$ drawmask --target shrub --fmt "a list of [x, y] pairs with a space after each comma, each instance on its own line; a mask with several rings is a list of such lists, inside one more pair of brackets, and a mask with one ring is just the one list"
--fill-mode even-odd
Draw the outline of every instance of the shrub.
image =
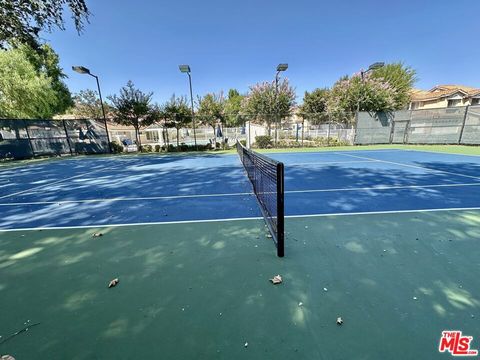
[[255, 142], [257, 147], [262, 149], [271, 148], [272, 146], [272, 139], [271, 137], [267, 135], [262, 135], [264, 136], [256, 136], [255, 138]]
[[141, 152], [144, 153], [148, 152], [152, 152], [152, 146], [150, 145], [142, 145], [141, 148]]
[[240, 140], [240, 144], [241, 144], [246, 147], [247, 145], [247, 141], [245, 140]]
[[122, 145], [115, 141], [111, 141], [113, 142], [110, 142], [110, 146], [113, 153], [122, 153], [123, 151], [124, 150]]
[[161, 148], [161, 146], [159, 145], [155, 145], [155, 152], [160, 152]]

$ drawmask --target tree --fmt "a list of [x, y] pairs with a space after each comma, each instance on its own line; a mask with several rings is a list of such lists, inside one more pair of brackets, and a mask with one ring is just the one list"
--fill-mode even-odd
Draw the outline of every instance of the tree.
[[372, 78], [380, 80], [387, 83], [395, 89], [394, 99], [395, 105], [395, 110], [406, 109], [410, 103], [411, 97], [411, 91], [413, 86], [417, 79], [415, 70], [408, 66], [406, 66], [402, 63], [392, 63], [384, 66], [373, 71]]
[[276, 81], [259, 83], [250, 87], [249, 93], [245, 97], [242, 102], [242, 110], [247, 114], [254, 117], [254, 120], [267, 123], [269, 134], [271, 129], [271, 125], [277, 118], [280, 119], [291, 115], [293, 106], [295, 105], [295, 89], [289, 85], [288, 79], [284, 79], [278, 83], [278, 97], [277, 94], [275, 82]]
[[335, 83], [330, 92], [327, 102], [327, 113], [338, 121], [353, 120], [353, 115], [357, 110], [374, 112], [383, 111], [391, 111], [395, 110], [395, 89], [391, 86], [380, 79], [371, 77], [371, 74], [365, 74], [362, 80], [361, 74], [356, 74], [350, 78], [343, 78]]
[[64, 14], [66, 8], [70, 9], [72, 18], [78, 33], [82, 30], [85, 22], [88, 22], [89, 11], [84, 0], [0, 0], [0, 35], [0, 48], [5, 48], [14, 42], [18, 42], [28, 45], [40, 53], [42, 48], [39, 45], [39, 35], [41, 31], [52, 31], [55, 27], [63, 31], [65, 27]]
[[136, 89], [132, 81], [128, 81], [126, 86], [121, 88], [118, 97], [117, 95], [109, 96], [108, 98], [112, 103], [113, 120], [118, 123], [123, 125], [134, 126], [137, 143], [141, 148], [140, 129], [149, 126], [159, 119], [159, 114], [157, 108], [151, 104], [153, 93], [145, 93], [138, 89]]
[[299, 113], [304, 119], [308, 119], [311, 123], [318, 124], [329, 120], [327, 113], [327, 103], [329, 95], [329, 90], [326, 88], [320, 89], [318, 88], [310, 93], [306, 91], [303, 100], [303, 104], [299, 108]]
[[4, 51], [0, 51], [0, 116], [14, 118], [50, 118], [56, 114], [62, 113], [73, 104], [68, 89], [62, 80], [64, 76], [58, 64], [58, 57], [48, 45], [43, 47], [45, 51], [42, 56], [38, 55], [30, 47], [22, 46]]
[[225, 108], [225, 100], [222, 93], [218, 94], [210, 93], [202, 97], [198, 97], [198, 109], [196, 117], [200, 119], [203, 124], [210, 126], [213, 128], [214, 137], [216, 138], [216, 134], [215, 130], [218, 123], [223, 124], [225, 120], [225, 116], [224, 112]]
[[192, 121], [192, 117], [191, 110], [188, 104], [187, 98], [182, 96], [178, 98], [172, 95], [171, 99], [164, 105], [163, 109], [164, 117], [166, 121], [166, 127], [172, 127], [176, 129], [177, 135], [177, 148], [179, 145], [179, 133], [180, 129], [187, 126]]
[[29, 46], [23, 45], [19, 47], [25, 54], [29, 60], [35, 67], [38, 73], [44, 73], [51, 80], [52, 88], [56, 94], [57, 100], [53, 109], [52, 110], [54, 114], [62, 114], [74, 105], [71, 94], [63, 80], [68, 77], [63, 73], [63, 69], [59, 66], [59, 57], [51, 47], [47, 44], [43, 44], [41, 47], [41, 52], [37, 52]]
[[77, 116], [81, 118], [94, 119], [98, 119], [103, 117], [102, 109], [100, 100], [97, 92], [89, 89], [85, 90], [82, 90], [74, 96], [74, 104], [73, 113]]
[[228, 93], [227, 99], [225, 103], [225, 123], [229, 126], [234, 126], [232, 127], [240, 126], [244, 124], [244, 117], [240, 116], [242, 100], [243, 100], [244, 96], [239, 93], [237, 89], [230, 89]]

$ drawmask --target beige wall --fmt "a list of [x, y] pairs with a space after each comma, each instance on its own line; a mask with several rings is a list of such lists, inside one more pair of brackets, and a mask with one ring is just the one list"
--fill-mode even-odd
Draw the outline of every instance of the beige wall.
[[423, 109], [442, 108], [446, 108], [448, 103], [446, 99], [439, 99], [437, 100], [425, 101], [420, 103], [418, 109]]
[[[448, 104], [448, 99], [444, 98], [446, 99], [443, 99], [428, 101], [419, 102], [419, 106], [415, 109], [424, 109], [443, 108], [447, 108]], [[457, 106], [461, 107], [471, 105], [471, 100], [468, 98], [463, 98], [462, 100]]]

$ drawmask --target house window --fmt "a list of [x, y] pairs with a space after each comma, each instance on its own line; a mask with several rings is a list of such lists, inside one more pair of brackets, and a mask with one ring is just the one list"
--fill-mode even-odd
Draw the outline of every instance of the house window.
[[412, 102], [411, 105], [411, 110], [415, 110], [419, 108], [419, 103], [417, 102]]
[[472, 98], [471, 105], [480, 105], [480, 98]]
[[159, 139], [158, 132], [154, 131], [148, 131], [147, 130], [146, 135], [147, 140], [152, 141], [158, 141]]
[[453, 100], [448, 100], [447, 108], [448, 107], [452, 107], [459, 106], [461, 103], [461, 99], [451, 99]]

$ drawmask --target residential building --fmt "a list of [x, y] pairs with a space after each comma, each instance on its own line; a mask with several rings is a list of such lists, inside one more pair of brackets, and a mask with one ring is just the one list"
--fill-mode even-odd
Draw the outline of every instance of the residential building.
[[412, 97], [409, 109], [411, 110], [440, 108], [459, 107], [471, 105], [480, 105], [480, 88], [477, 88], [460, 85], [438, 85], [427, 91], [416, 89], [412, 90]]

